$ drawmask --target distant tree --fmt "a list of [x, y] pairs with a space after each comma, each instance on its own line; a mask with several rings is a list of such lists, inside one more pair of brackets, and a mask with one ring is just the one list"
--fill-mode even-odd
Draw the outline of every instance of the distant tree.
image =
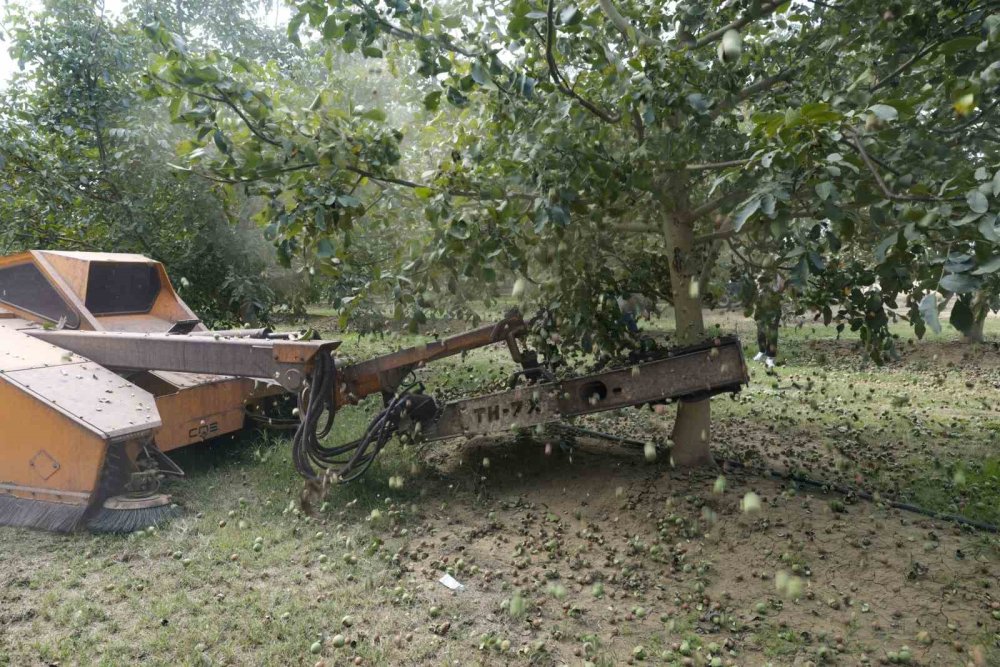
[[160, 103], [145, 102], [137, 83], [149, 55], [149, 43], [132, 24], [113, 22], [88, 2], [77, 0], [49, 0], [40, 12], [31, 12], [12, 4], [4, 21], [13, 57], [25, 67], [0, 98], [0, 219], [0, 241], [4, 252], [32, 248], [78, 249], [139, 252], [166, 262], [185, 299], [209, 321], [234, 322], [268, 315], [281, 297], [261, 278], [273, 270], [272, 252], [259, 236], [240, 229], [239, 220], [231, 220], [218, 188], [209, 182], [178, 178], [176, 171], [167, 166], [180, 130], [167, 124]]

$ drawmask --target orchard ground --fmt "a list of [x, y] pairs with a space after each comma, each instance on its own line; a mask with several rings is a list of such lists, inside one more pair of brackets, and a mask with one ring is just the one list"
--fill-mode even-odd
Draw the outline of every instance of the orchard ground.
[[[1000, 524], [1000, 355], [995, 344], [966, 345], [947, 333], [910, 344], [902, 327], [902, 359], [881, 369], [865, 361], [851, 336], [807, 323], [783, 328], [776, 376], [753, 364], [752, 385], [738, 397], [714, 399], [714, 452], [743, 466], [691, 472], [674, 471], [666, 449], [648, 462], [642, 448], [555, 433], [433, 445], [419, 451], [393, 443], [361, 483], [333, 489], [317, 518], [304, 518], [297, 510], [300, 489], [283, 435], [250, 433], [178, 454], [189, 478], [170, 487], [184, 514], [158, 530], [131, 536], [58, 535], [0, 528], [0, 665], [365, 665], [640, 664], [751, 665], [859, 664], [1000, 665], [1000, 542], [996, 535], [890, 507], [881, 500], [890, 498], [987, 523]], [[420, 373], [430, 390], [449, 396], [502, 383], [511, 364], [500, 348], [434, 364]], [[629, 410], [581, 421], [581, 426], [643, 441], [666, 442], [673, 411]], [[382, 339], [339, 336], [357, 359], [423, 339], [393, 334]], [[758, 472], [765, 468], [870, 490], [877, 499], [868, 501]], [[341, 411], [335, 437], [344, 441], [360, 433], [375, 405]], [[734, 315], [709, 314], [710, 323], [741, 334], [752, 356], [753, 323]], [[453, 593], [437, 581], [447, 570], [466, 587]], [[743, 512], [740, 504], [751, 491], [761, 499], [759, 511]], [[988, 321], [987, 340], [998, 340], [1000, 321]], [[389, 477], [403, 477], [403, 488], [390, 488]], [[653, 332], [665, 322], [644, 323]]]

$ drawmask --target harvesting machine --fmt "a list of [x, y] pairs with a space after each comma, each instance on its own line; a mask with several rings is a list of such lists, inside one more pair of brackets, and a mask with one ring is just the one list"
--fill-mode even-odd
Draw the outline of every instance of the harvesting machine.
[[[310, 340], [261, 328], [210, 332], [175, 292], [161, 263], [136, 254], [33, 251], [0, 258], [0, 525], [28, 526], [57, 531], [84, 529], [125, 532], [156, 523], [176, 511], [169, 496], [159, 490], [162, 477], [184, 473], [167, 455], [174, 449], [205, 442], [245, 427], [249, 407], [280, 396], [294, 396], [299, 412], [291, 448], [297, 472], [314, 483], [347, 482], [361, 475], [396, 432], [418, 433], [423, 441], [492, 434], [602, 411], [672, 400], [700, 400], [714, 394], [738, 391], [749, 379], [739, 340], [724, 337], [625, 367], [569, 379], [556, 379], [522, 343], [528, 326], [516, 312], [498, 323], [350, 365], [337, 355], [338, 341]], [[520, 367], [507, 391], [444, 403], [423, 392], [410, 373], [428, 362], [495, 343], [505, 344]], [[337, 447], [324, 444], [338, 408], [380, 393], [384, 405], [361, 439]]]

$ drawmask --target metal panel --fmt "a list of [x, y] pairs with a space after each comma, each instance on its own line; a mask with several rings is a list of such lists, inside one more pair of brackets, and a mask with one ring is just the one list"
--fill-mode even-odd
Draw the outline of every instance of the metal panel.
[[88, 262], [95, 261], [131, 262], [144, 263], [152, 263], [152, 260], [140, 254], [128, 253], [95, 252], [83, 251], [66, 251], [45, 250], [36, 252], [45, 255], [55, 255]]
[[0, 373], [8, 372], [22, 369], [61, 365], [69, 363], [79, 363], [82, 358], [65, 350], [30, 336], [25, 331], [34, 325], [24, 320], [14, 318], [0, 319]]
[[3, 377], [19, 388], [108, 439], [115, 439], [155, 429], [161, 424], [153, 396], [92, 361], [48, 367], [29, 368], [5, 373]]
[[750, 380], [739, 340], [725, 339], [714, 345], [680, 351], [675, 356], [622, 369], [618, 369], [558, 382], [528, 386], [497, 394], [454, 402], [446, 405], [437, 421], [423, 428], [424, 438], [431, 440], [460, 436], [485, 435], [557, 421], [566, 418], [670, 399], [697, 399], [720, 393], [736, 391]]
[[203, 385], [230, 381], [234, 376], [217, 375], [194, 373], [188, 373], [164, 371], [151, 371], [152, 374], [169, 383], [179, 389], [185, 389]]
[[290, 391], [299, 389], [305, 380], [313, 355], [324, 349], [333, 349], [340, 345], [337, 341], [296, 342], [198, 336], [123, 333], [115, 332], [76, 332], [45, 330], [31, 330], [30, 335], [75, 352], [105, 366], [119, 370], [154, 370], [233, 375], [242, 377], [274, 380]]

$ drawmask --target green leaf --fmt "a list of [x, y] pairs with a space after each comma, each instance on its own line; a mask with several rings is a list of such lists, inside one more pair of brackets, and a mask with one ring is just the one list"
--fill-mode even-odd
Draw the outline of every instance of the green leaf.
[[939, 284], [942, 289], [959, 294], [973, 291], [980, 285], [978, 280], [966, 274], [948, 274], [941, 279]]
[[881, 241], [879, 243], [875, 248], [875, 258], [880, 263], [884, 261], [890, 248], [898, 242], [899, 236], [899, 232], [894, 232]]
[[216, 129], [213, 134], [213, 140], [216, 146], [220, 152], [227, 155], [230, 153], [230, 149], [221, 131]]
[[328, 258], [334, 255], [335, 249], [331, 241], [327, 238], [323, 238], [318, 241], [316, 253], [319, 258], [324, 259]]
[[583, 17], [582, 13], [576, 7], [571, 5], [562, 10], [559, 15], [559, 23], [564, 26], [576, 25], [582, 21]]
[[489, 74], [483, 66], [477, 61], [472, 64], [471, 71], [471, 77], [478, 85], [486, 85], [490, 80]]
[[384, 55], [382, 51], [376, 47], [372, 46], [366, 46], [362, 48], [362, 54], [367, 57], [372, 58], [380, 58]]
[[895, 107], [884, 104], [874, 104], [868, 109], [880, 119], [884, 121], [890, 121], [895, 120], [898, 116], [898, 112]]
[[988, 201], [985, 195], [977, 189], [968, 191], [966, 197], [969, 207], [973, 212], [981, 214], [987, 212], [989, 206]]
[[971, 328], [974, 322], [974, 317], [966, 299], [959, 299], [954, 303], [949, 320], [953, 327], [959, 331], [965, 333]]
[[992, 193], [994, 197], [1000, 196], [1000, 169], [995, 174], [992, 180]]
[[342, 27], [336, 22], [336, 17], [331, 15], [325, 21], [322, 30], [322, 35], [323, 39], [329, 41], [339, 36]]
[[843, 115], [839, 112], [832, 109], [828, 103], [821, 102], [819, 103], [809, 103], [804, 105], [801, 109], [801, 116], [817, 124], [836, 122], [842, 119]]
[[826, 201], [834, 191], [834, 187], [832, 183], [827, 181], [823, 181], [815, 186], [815, 190], [820, 199]]
[[989, 259], [979, 264], [971, 273], [974, 275], [981, 275], [994, 273], [1000, 270], [1000, 256], [994, 256]]
[[735, 232], [739, 232], [742, 227], [746, 222], [759, 208], [761, 204], [761, 199], [756, 197], [747, 203], [734, 215], [733, 222], [733, 227]]
[[306, 16], [303, 12], [300, 11], [293, 16], [289, 21], [287, 28], [287, 35], [289, 40], [295, 45], [301, 48], [301, 43], [299, 33], [300, 28]]
[[422, 200], [429, 199], [433, 195], [433, 191], [431, 188], [422, 186], [414, 188], [414, 193], [416, 197]]
[[429, 93], [424, 97], [423, 102], [424, 108], [429, 111], [434, 111], [438, 109], [442, 93], [441, 91], [434, 91]]
[[976, 47], [980, 43], [980, 38], [976, 36], [966, 36], [950, 40], [941, 45], [938, 50], [945, 55], [953, 55], [961, 51], [968, 50]]
[[457, 220], [448, 228], [448, 234], [453, 237], [460, 240], [466, 240], [470, 238], [471, 232], [467, 223], [461, 220]]
[[934, 332], [940, 334], [942, 329], [939, 319], [937, 302], [935, 293], [931, 292], [923, 297], [919, 304], [918, 309], [923, 320]]
[[447, 99], [452, 105], [460, 108], [468, 105], [469, 99], [456, 88], [453, 85], [447, 88]]
[[360, 115], [364, 118], [379, 122], [384, 122], [386, 119], [386, 113], [382, 110], [377, 108], [366, 111]]
[[979, 231], [986, 240], [996, 243], [1000, 243], [1000, 230], [995, 225], [995, 217], [991, 216], [987, 216], [980, 219]]
[[357, 36], [356, 31], [352, 29], [348, 29], [343, 37], [341, 41], [341, 46], [344, 52], [350, 54], [357, 48]]

